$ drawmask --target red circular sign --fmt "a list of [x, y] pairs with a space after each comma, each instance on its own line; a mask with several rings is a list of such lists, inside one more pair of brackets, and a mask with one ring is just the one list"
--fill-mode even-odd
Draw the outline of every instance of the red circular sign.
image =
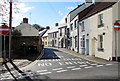
[[114, 29], [118, 31], [119, 29], [120, 31], [120, 24], [117, 22], [115, 22], [113, 28], [114, 26]]
[[0, 28], [0, 33], [4, 35], [8, 34], [9, 32], [9, 27], [6, 25], [2, 25]]

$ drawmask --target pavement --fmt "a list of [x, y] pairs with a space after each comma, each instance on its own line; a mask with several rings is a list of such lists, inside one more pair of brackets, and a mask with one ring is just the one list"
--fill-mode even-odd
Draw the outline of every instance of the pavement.
[[[82, 58], [83, 59], [93, 62], [99, 63], [102, 64], [118, 64], [119, 62], [114, 61], [110, 61], [103, 59], [92, 56], [80, 54], [74, 51], [63, 48], [62, 48], [48, 47], [46, 48], [51, 48], [56, 49], [60, 51], [62, 51], [71, 55]], [[15, 59], [17, 60], [13, 60], [13, 63], [19, 68], [20, 68], [24, 67], [28, 65], [34, 61], [35, 61], [35, 59], [31, 61], [27, 59]], [[0, 70], [0, 74], [2, 72], [3, 73], [7, 72], [7, 68], [6, 70], [5, 66], [2, 65], [2, 59], [0, 59], [0, 68], [3, 68], [1, 69]], [[10, 70], [14, 70], [13, 65], [12, 67], [11, 63], [7, 62], [7, 66], [8, 65]], [[41, 59], [39, 58], [41, 57], [37, 58], [37, 59]]]

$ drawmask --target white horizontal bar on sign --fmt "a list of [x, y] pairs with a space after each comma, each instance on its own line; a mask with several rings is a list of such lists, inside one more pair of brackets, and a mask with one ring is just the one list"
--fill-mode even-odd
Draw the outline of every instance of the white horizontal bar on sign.
[[9, 29], [0, 29], [0, 31], [9, 31]]

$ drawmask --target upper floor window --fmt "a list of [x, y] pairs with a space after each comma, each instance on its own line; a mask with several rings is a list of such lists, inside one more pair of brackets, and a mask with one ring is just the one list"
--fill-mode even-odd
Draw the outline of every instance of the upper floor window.
[[60, 28], [60, 36], [62, 36], [62, 28]]
[[76, 19], [74, 23], [74, 28], [77, 28], [78, 20]]
[[72, 31], [73, 29], [73, 24], [74, 23], [70, 24], [70, 27]]
[[84, 22], [82, 22], [81, 25], [81, 30], [82, 32], [85, 31]]
[[104, 25], [103, 20], [103, 14], [99, 14], [101, 15], [98, 15], [98, 28], [101, 27], [105, 26]]

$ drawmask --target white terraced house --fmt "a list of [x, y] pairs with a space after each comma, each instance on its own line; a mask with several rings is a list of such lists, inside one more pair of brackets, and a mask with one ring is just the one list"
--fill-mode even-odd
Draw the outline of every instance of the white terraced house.
[[[82, 53], [89, 54], [89, 55], [101, 58], [108, 60], [120, 60], [120, 50], [117, 51], [116, 47], [118, 46], [118, 49], [120, 49], [120, 44], [119, 42], [116, 46], [117, 37], [116, 36], [116, 32], [120, 35], [120, 31], [116, 31], [112, 28], [114, 27], [113, 26], [116, 20], [120, 20], [120, 9], [119, 11], [120, 7], [120, 2], [114, 3], [116, 2], [96, 2], [98, 3], [94, 3], [92, 9], [84, 16], [80, 18], [79, 19], [79, 24], [80, 22], [79, 29], [79, 52]], [[118, 41], [120, 41], [120, 37], [119, 36]], [[84, 13], [86, 12], [84, 11], [83, 11]], [[80, 15], [83, 13], [79, 14]], [[117, 59], [115, 58], [118, 57]], [[118, 51], [118, 55], [117, 53]]]

